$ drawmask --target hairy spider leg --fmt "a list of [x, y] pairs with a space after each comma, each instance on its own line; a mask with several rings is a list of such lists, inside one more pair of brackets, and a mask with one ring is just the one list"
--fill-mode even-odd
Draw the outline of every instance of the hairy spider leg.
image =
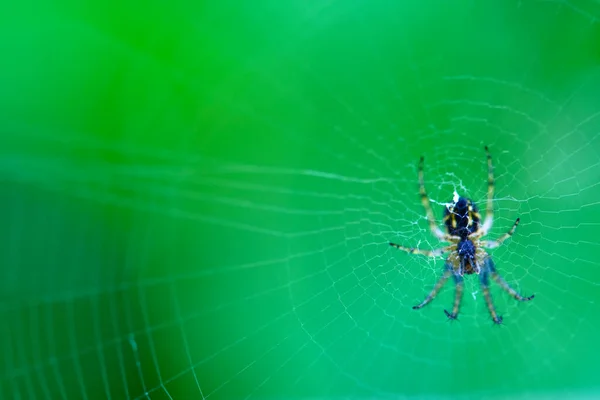
[[498, 239], [489, 241], [483, 241], [482, 240], [481, 245], [488, 248], [494, 248], [498, 247], [507, 239], [513, 235], [520, 221], [520, 218], [517, 218], [510, 230]]
[[526, 297], [521, 295], [517, 291], [510, 287], [508, 283], [498, 273], [492, 260], [489, 258], [486, 262], [488, 263], [488, 267], [487, 267], [490, 272], [490, 274], [496, 283], [504, 290], [508, 293], [514, 298], [519, 301], [528, 301], [534, 299], [535, 295], [528, 296]]
[[488, 187], [487, 194], [486, 215], [483, 223], [477, 232], [473, 233], [471, 236], [474, 238], [478, 238], [487, 235], [491, 228], [493, 224], [493, 199], [495, 183], [494, 179], [492, 159], [489, 151], [488, 146], [485, 146], [486, 156], [487, 156], [488, 174]]
[[493, 171], [492, 159], [491, 155], [487, 146], [485, 146], [488, 168], [488, 191], [487, 195], [486, 216], [483, 225], [484, 236], [491, 229], [493, 221], [493, 199], [495, 184], [494, 176]]
[[494, 323], [498, 324], [502, 324], [502, 316], [499, 316], [496, 311], [494, 306], [489, 288], [489, 276], [490, 272], [488, 263], [489, 257], [484, 263], [484, 267], [480, 275], [480, 284], [482, 288], [483, 293], [488, 309]]
[[456, 320], [458, 315], [462, 298], [464, 286], [463, 279], [461, 275], [454, 273], [455, 287], [456, 285], [455, 292], [455, 297], [453, 306], [452, 313], [450, 313], [445, 309], [444, 312], [448, 318], [452, 320]]
[[420, 196], [422, 204], [425, 209], [431, 232], [435, 236], [440, 240], [445, 241], [450, 241], [451, 236], [443, 232], [439, 227], [436, 222], [424, 184], [424, 175], [423, 170], [424, 158], [422, 155], [419, 162], [419, 171], [418, 171], [420, 187]]
[[447, 252], [455, 249], [457, 244], [453, 244], [445, 247], [432, 250], [423, 250], [416, 248], [410, 248], [390, 242], [390, 246], [394, 247], [400, 250], [402, 250], [411, 254], [419, 254], [434, 258], [442, 255]]
[[447, 264], [443, 275], [438, 281], [432, 290], [428, 295], [423, 302], [418, 305], [411, 307], [414, 309], [419, 309], [423, 307], [432, 301], [435, 297], [439, 291], [444, 285], [452, 273], [451, 270], [451, 266]]

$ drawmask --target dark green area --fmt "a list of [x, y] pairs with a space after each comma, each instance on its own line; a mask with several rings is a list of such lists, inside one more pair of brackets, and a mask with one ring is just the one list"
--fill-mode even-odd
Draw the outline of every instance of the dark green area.
[[[28, 2], [3, 7], [0, 17], [0, 215], [3, 222], [0, 231], [0, 398], [213, 399], [422, 396], [597, 396], [600, 389], [596, 372], [600, 318], [599, 206], [600, 188], [600, 6], [590, 1], [549, 2], [518, 0], [505, 2], [383, 1], [143, 2]], [[492, 253], [498, 269], [519, 292], [537, 295], [533, 302], [519, 305], [494, 285], [491, 295], [506, 324], [493, 327], [475, 277], [467, 278], [459, 322], [449, 324], [442, 311], [453, 303], [452, 282], [426, 309], [411, 311], [441, 275], [443, 261], [405, 254], [388, 247], [388, 241], [427, 248], [439, 246], [430, 233], [418, 196], [416, 161], [424, 154], [428, 187], [438, 219], [455, 190], [484, 206], [486, 193], [485, 144], [491, 147], [497, 180], [493, 237], [503, 234], [518, 216], [522, 222], [513, 238]]]

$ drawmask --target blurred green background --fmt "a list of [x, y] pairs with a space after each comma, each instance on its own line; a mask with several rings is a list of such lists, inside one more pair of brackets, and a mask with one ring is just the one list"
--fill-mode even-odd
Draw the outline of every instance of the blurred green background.
[[[271, 1], [249, 2], [32, 2], [4, 5], [0, 17], [0, 175], [1, 179], [0, 396], [7, 399], [199, 399], [450, 397], [570, 398], [600, 395], [597, 364], [600, 317], [600, 202], [600, 4], [590, 1]], [[459, 322], [449, 324], [442, 311], [453, 303], [451, 281], [430, 306], [414, 312], [410, 307], [421, 301], [440, 275], [444, 262], [398, 252], [386, 245], [390, 241], [431, 249], [439, 245], [430, 234], [418, 196], [416, 161], [424, 154], [428, 187], [438, 220], [455, 190], [483, 204], [486, 195], [485, 144], [493, 154], [497, 181], [493, 238], [506, 231], [518, 215], [522, 221], [514, 237], [492, 253], [499, 271], [520, 292], [537, 295], [531, 303], [517, 304], [495, 285], [491, 291], [505, 325], [493, 326], [475, 277], [468, 278]]]

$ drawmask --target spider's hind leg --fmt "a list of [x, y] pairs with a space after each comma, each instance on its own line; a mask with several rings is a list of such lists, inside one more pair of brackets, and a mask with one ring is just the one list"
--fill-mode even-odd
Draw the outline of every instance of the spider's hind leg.
[[483, 235], [486, 235], [492, 227], [493, 219], [493, 197], [495, 185], [495, 181], [494, 177], [492, 159], [491, 155], [487, 146], [485, 146], [485, 150], [486, 154], [488, 170], [488, 184], [486, 210], [486, 216], [483, 223], [482, 227]]
[[419, 163], [419, 168], [418, 172], [420, 189], [420, 196], [422, 204], [425, 209], [431, 232], [436, 237], [440, 240], [445, 241], [450, 241], [450, 236], [443, 232], [439, 227], [436, 222], [427, 193], [425, 189], [424, 180], [423, 166], [425, 158], [421, 157]]

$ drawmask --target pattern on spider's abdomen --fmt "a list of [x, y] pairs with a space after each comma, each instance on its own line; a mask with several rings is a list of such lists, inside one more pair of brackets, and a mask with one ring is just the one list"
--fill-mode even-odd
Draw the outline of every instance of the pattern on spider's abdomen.
[[455, 236], [459, 236], [463, 238], [476, 231], [479, 227], [480, 216], [479, 211], [475, 203], [468, 199], [460, 197], [456, 203], [445, 208], [443, 220], [449, 234]]

